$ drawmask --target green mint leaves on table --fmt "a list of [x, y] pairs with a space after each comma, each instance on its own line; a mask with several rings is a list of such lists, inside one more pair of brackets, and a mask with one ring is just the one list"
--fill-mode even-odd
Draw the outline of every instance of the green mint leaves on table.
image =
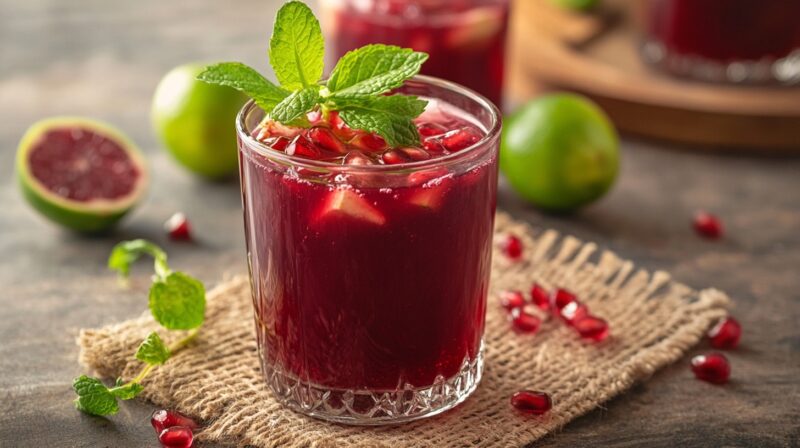
[[428, 54], [394, 46], [378, 44], [369, 45], [347, 53], [340, 59], [326, 82], [322, 81], [324, 62], [324, 43], [319, 23], [308, 6], [299, 1], [289, 1], [279, 10], [270, 42], [269, 57], [276, 77], [281, 85], [276, 86], [250, 67], [236, 62], [227, 62], [208, 66], [197, 78], [208, 83], [230, 86], [248, 95], [275, 121], [296, 126], [308, 126], [306, 114], [316, 109], [324, 111], [339, 111], [342, 119], [349, 127], [379, 134], [392, 146], [415, 146], [420, 144], [420, 137], [412, 121], [424, 111], [427, 102], [416, 97], [397, 94], [385, 95], [419, 73], [422, 64], [428, 59]]
[[166, 362], [174, 352], [178, 351], [193, 340], [204, 320], [205, 306], [205, 289], [199, 281], [184, 273], [172, 271], [168, 266], [166, 253], [156, 245], [145, 240], [138, 239], [120, 243], [114, 247], [108, 261], [109, 268], [118, 272], [122, 278], [127, 278], [132, 264], [143, 255], [150, 255], [154, 260], [155, 273], [149, 295], [149, 306], [154, 319], [165, 328], [169, 330], [189, 330], [184, 337], [167, 346], [156, 331], [151, 332], [139, 346], [134, 357], [146, 365], [137, 376], [128, 382], [118, 378], [114, 387], [108, 387], [98, 379], [82, 375], [74, 380], [73, 387], [78, 397], [75, 401], [76, 408], [87, 413], [101, 416], [115, 414], [119, 409], [118, 400], [129, 400], [138, 395], [143, 389], [141, 382], [154, 368]]

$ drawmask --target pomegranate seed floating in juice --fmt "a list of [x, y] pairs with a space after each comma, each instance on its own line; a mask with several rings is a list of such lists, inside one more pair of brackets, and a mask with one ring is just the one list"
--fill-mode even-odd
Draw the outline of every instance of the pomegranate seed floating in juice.
[[325, 21], [324, 25], [334, 58], [342, 57], [346, 52], [371, 43], [391, 44], [428, 53], [431, 57], [422, 68], [422, 73], [450, 80], [475, 90], [499, 105], [501, 101], [505, 58], [505, 40], [508, 18], [509, 0], [323, 0], [321, 4]]
[[[483, 331], [490, 272], [497, 177], [499, 111], [488, 101], [454, 84], [421, 76], [408, 82], [398, 90], [430, 101], [424, 113], [414, 121], [417, 127], [434, 136], [456, 131], [480, 137], [465, 147], [454, 145], [433, 155], [422, 147], [390, 148], [382, 138], [364, 131], [350, 129], [336, 113], [322, 114], [310, 129], [288, 130], [265, 121], [263, 111], [250, 102], [239, 116], [240, 165], [247, 248], [253, 288], [257, 340], [264, 374], [276, 397], [291, 407], [326, 419], [350, 424], [392, 422], [416, 419], [455, 406], [474, 390], [481, 376]], [[274, 141], [273, 127], [292, 141], [282, 149], [267, 146]], [[416, 395], [427, 397], [429, 405], [405, 406]], [[383, 399], [397, 405], [387, 412]]]

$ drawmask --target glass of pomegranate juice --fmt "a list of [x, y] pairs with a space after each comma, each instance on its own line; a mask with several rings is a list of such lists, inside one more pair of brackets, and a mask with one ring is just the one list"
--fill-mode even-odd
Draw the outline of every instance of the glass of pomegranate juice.
[[481, 381], [482, 347], [496, 197], [499, 112], [489, 100], [448, 81], [418, 75], [395, 91], [429, 100], [425, 110], [414, 122], [422, 138], [419, 147], [389, 147], [380, 136], [347, 127], [335, 111], [309, 112], [310, 127], [304, 129], [263, 122], [264, 112], [252, 102], [244, 107], [237, 120], [244, 215], [260, 359], [268, 385], [279, 400], [299, 412], [340, 423], [371, 425], [409, 421], [440, 413], [464, 401]]
[[421, 73], [453, 81], [473, 89], [484, 95], [496, 104], [501, 105], [504, 70], [505, 42], [508, 20], [509, 0], [322, 0], [321, 4], [327, 29], [328, 41], [335, 60], [349, 51], [371, 43], [383, 43], [401, 46], [427, 53], [431, 56]]

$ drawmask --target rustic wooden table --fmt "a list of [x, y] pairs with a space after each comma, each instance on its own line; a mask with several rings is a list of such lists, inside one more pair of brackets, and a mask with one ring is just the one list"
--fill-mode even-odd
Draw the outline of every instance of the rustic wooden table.
[[[104, 265], [110, 246], [123, 238], [146, 237], [166, 246], [175, 265], [213, 285], [224, 273], [245, 271], [239, 192], [236, 183], [208, 184], [187, 175], [159, 149], [149, 125], [150, 96], [162, 73], [178, 63], [197, 60], [242, 60], [266, 71], [266, 41], [278, 1], [239, 0], [233, 7], [213, 0], [113, 2], [98, 0], [0, 0], [0, 327], [0, 447], [132, 447], [157, 445], [147, 422], [152, 407], [142, 402], [126, 402], [119, 415], [107, 420], [84, 416], [72, 407], [71, 379], [84, 371], [77, 363], [76, 333], [79, 328], [97, 326], [129, 318], [145, 309], [144, 288], [121, 291]], [[693, 380], [687, 358], [655, 374], [653, 378], [540, 442], [535, 446], [681, 446], [704, 447], [733, 446], [762, 447], [800, 446], [800, 206], [800, 160], [706, 155], [629, 140], [623, 141], [623, 174], [610, 196], [573, 216], [546, 216], [526, 206], [505, 187], [501, 188], [500, 207], [541, 227], [552, 227], [615, 250], [646, 268], [670, 270], [677, 279], [696, 287], [716, 286], [730, 293], [745, 331], [742, 346], [730, 354], [734, 381], [722, 388]], [[87, 115], [107, 120], [126, 129], [147, 152], [154, 173], [150, 198], [112, 236], [91, 238], [67, 234], [39, 218], [21, 199], [13, 176], [14, 149], [25, 128], [36, 119], [57, 114]], [[705, 242], [694, 235], [687, 221], [699, 207], [717, 212], [724, 218], [729, 235], [720, 242]], [[190, 215], [200, 240], [196, 245], [166, 242], [160, 224], [178, 209]], [[133, 275], [145, 277], [144, 266]], [[703, 344], [691, 353], [708, 349]]]

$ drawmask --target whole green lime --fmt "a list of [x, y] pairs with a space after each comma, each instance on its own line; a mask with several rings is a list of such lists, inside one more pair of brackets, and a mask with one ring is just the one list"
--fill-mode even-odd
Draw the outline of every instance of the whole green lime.
[[598, 0], [549, 0], [553, 3], [557, 5], [566, 9], [570, 9], [574, 10], [583, 11], [587, 10], [595, 6], [598, 2]]
[[247, 99], [244, 95], [228, 87], [208, 84], [197, 80], [196, 76], [203, 70], [203, 64], [187, 64], [175, 68], [166, 74], [159, 84], [154, 95], [151, 114], [155, 130], [162, 143], [181, 164], [190, 170], [207, 178], [216, 179], [227, 177], [233, 174], [237, 168], [237, 150], [235, 124], [235, 117]]
[[559, 211], [568, 211], [589, 203], [603, 196], [613, 184], [619, 169], [619, 140], [613, 125], [600, 108], [587, 98], [573, 94], [561, 93], [543, 96], [525, 105], [505, 120], [500, 153], [500, 167], [510, 184], [523, 198], [544, 209]]

